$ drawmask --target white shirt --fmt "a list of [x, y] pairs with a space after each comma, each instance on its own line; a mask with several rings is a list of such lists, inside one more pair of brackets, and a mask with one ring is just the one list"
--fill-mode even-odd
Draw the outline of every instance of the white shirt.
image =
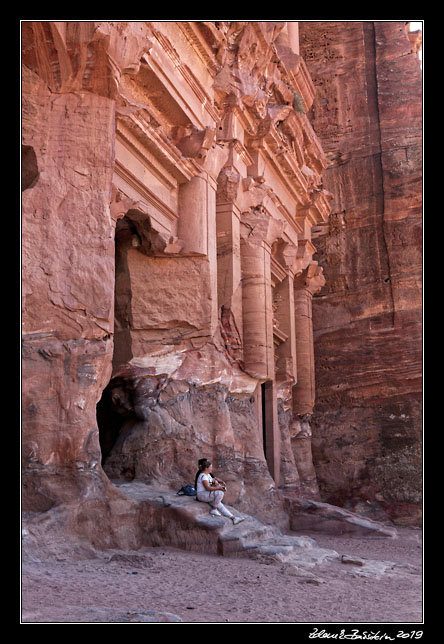
[[210, 485], [213, 477], [208, 473], [206, 474], [204, 473], [200, 473], [198, 477], [197, 482], [197, 488], [196, 490], [197, 494], [204, 492], [207, 492], [203, 484], [203, 480], [207, 480]]

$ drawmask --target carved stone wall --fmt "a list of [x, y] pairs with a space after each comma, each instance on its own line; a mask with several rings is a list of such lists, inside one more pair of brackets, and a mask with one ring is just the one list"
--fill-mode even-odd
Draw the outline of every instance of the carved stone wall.
[[[359, 416], [360, 428], [378, 406], [396, 418], [411, 418], [418, 399], [416, 345], [407, 340], [411, 359], [402, 362], [410, 376], [380, 367], [377, 384], [359, 380], [351, 367], [367, 353], [358, 340], [370, 330], [372, 349], [388, 363], [385, 339], [392, 340], [392, 350], [403, 360], [406, 339], [418, 332], [417, 268], [406, 270], [402, 247], [417, 260], [409, 235], [418, 234], [415, 187], [405, 173], [415, 176], [415, 135], [405, 135], [404, 146], [393, 143], [404, 113], [394, 94], [381, 91], [390, 73], [391, 29], [374, 27], [382, 41], [375, 47], [368, 29], [360, 23], [330, 27], [336, 35], [330, 59], [316, 26], [285, 22], [22, 22], [23, 188], [23, 510], [47, 510], [70, 502], [82, 519], [76, 528], [96, 534], [95, 517], [104, 523], [100, 543], [125, 543], [120, 516], [129, 516], [135, 509], [111, 482], [117, 480], [139, 480], [176, 488], [194, 481], [197, 459], [205, 455], [228, 483], [227, 503], [284, 527], [289, 520], [278, 488], [287, 494], [320, 498], [323, 494], [344, 501], [344, 482], [331, 474], [323, 459], [334, 435], [330, 428], [345, 409], [358, 416], [355, 402], [339, 410], [331, 391], [340, 379], [340, 389], [352, 393], [350, 383], [365, 382], [365, 414]], [[377, 441], [370, 441], [374, 469], [393, 482], [396, 432], [384, 431], [391, 448], [380, 458]], [[411, 453], [399, 447], [407, 462], [417, 449], [416, 429], [411, 432]], [[335, 299], [338, 289], [350, 289], [353, 299]], [[348, 323], [351, 342], [337, 340]], [[356, 69], [357, 84], [349, 87], [345, 80]], [[321, 84], [335, 77], [324, 96]], [[383, 403], [379, 381], [386, 386]], [[380, 90], [375, 94], [375, 68]]]
[[[177, 487], [193, 480], [198, 457], [212, 458], [215, 469], [230, 483], [226, 501], [284, 526], [289, 520], [275, 491], [278, 485], [301, 489], [312, 449], [295, 457], [291, 435], [298, 403], [293, 401], [293, 388], [312, 348], [311, 319], [302, 344], [297, 342], [297, 276], [323, 273], [313, 260], [312, 227], [328, 220], [330, 195], [322, 187], [322, 174], [328, 163], [306, 114], [314, 99], [314, 87], [298, 49], [297, 29], [284, 22], [53, 22], [23, 22], [23, 296], [23, 340], [24, 510], [38, 510], [92, 495], [100, 506], [118, 495], [108, 480], [133, 478]], [[308, 373], [309, 408], [313, 407], [313, 361]]]

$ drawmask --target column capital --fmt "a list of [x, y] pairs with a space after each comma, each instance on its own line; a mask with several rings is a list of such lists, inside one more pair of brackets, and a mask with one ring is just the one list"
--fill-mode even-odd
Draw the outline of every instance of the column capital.
[[298, 253], [297, 245], [291, 242], [284, 240], [280, 240], [279, 244], [273, 246], [273, 250], [272, 254], [285, 269], [287, 269], [287, 273], [289, 273], [293, 276], [295, 274], [295, 270], [297, 258], [297, 251]]
[[241, 214], [241, 238], [246, 242], [255, 245], [260, 245], [264, 240], [270, 247], [270, 251], [272, 245], [282, 234], [285, 227], [285, 223], [274, 218], [266, 212], [264, 208], [259, 206]]
[[319, 266], [317, 262], [312, 262], [301, 274], [294, 279], [294, 285], [295, 291], [304, 290], [308, 292], [312, 295], [320, 291], [325, 284], [325, 278], [323, 274], [323, 268]]
[[309, 240], [299, 239], [296, 244], [290, 241], [281, 240], [279, 247], [276, 252], [278, 261], [284, 266], [292, 277], [296, 277], [301, 276], [304, 270], [311, 264], [313, 255], [317, 250]]
[[185, 130], [185, 128], [178, 126], [176, 129], [178, 139], [175, 146], [181, 151], [182, 155], [188, 158], [194, 158], [203, 163], [204, 163], [209, 150], [211, 149], [215, 139], [216, 131], [214, 127], [206, 127], [202, 130], [193, 127], [191, 131]]
[[225, 165], [220, 171], [217, 180], [217, 193], [216, 197], [217, 203], [235, 203], [237, 199], [241, 178], [240, 174], [230, 165]]

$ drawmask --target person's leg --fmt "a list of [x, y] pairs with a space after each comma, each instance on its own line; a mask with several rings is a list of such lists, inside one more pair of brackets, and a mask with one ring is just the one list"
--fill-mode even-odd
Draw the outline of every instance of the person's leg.
[[221, 516], [221, 514], [218, 508], [218, 504], [219, 500], [218, 491], [212, 491], [206, 493], [208, 498], [207, 497], [207, 501], [211, 507], [210, 514], [214, 516]]
[[222, 500], [224, 496], [224, 492], [217, 490], [210, 493], [210, 505], [221, 514], [226, 517], [233, 518], [232, 513], [222, 504]]
[[214, 508], [210, 512], [210, 514], [214, 514], [217, 516], [223, 515], [231, 519], [235, 525], [244, 520], [244, 518], [236, 517], [223, 505], [222, 500], [224, 496], [223, 492], [219, 490], [215, 490], [209, 494], [209, 503]]
[[214, 506], [217, 511], [224, 516], [230, 518], [236, 524], [244, 519], [237, 518], [223, 505], [222, 500], [225, 494], [221, 491], [215, 491], [214, 493], [215, 497]]
[[211, 497], [210, 503], [213, 507], [219, 510], [220, 510], [220, 506], [222, 505], [222, 501], [224, 494], [221, 490], [217, 490], [210, 493], [210, 499]]
[[217, 507], [217, 508], [221, 513], [222, 515], [230, 518], [233, 519], [234, 515], [224, 506], [222, 502], [221, 501]]

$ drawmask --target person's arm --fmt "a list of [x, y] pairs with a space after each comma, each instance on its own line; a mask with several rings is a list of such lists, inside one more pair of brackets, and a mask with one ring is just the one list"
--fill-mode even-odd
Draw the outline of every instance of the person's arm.
[[202, 483], [205, 489], [210, 492], [213, 491], [218, 490], [222, 490], [223, 492], [223, 488], [219, 485], [210, 485], [209, 481], [206, 479], [202, 479]]

